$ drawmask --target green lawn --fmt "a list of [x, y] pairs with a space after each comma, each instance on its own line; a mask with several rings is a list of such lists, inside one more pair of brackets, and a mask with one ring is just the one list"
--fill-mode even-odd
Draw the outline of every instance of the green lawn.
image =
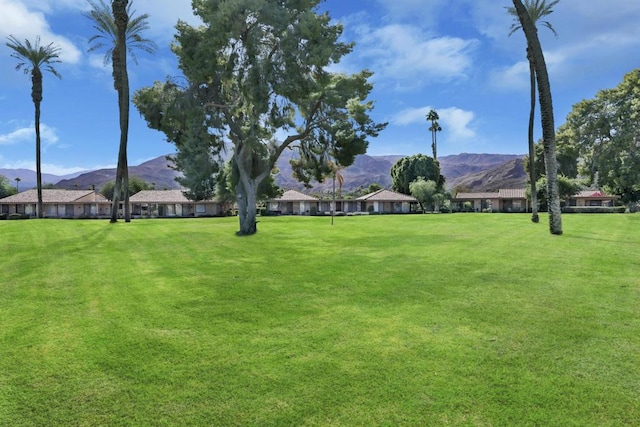
[[108, 221], [52, 220], [0, 221], [0, 426], [207, 426], [211, 425], [296, 426], [450, 425], [493, 426], [534, 425], [620, 426], [640, 424], [640, 215], [563, 215], [564, 236], [550, 236], [546, 216], [533, 225], [527, 215], [485, 214], [337, 217], [332, 227], [328, 217], [261, 217], [257, 236], [236, 237], [237, 218], [170, 220], [140, 220], [112, 225]]

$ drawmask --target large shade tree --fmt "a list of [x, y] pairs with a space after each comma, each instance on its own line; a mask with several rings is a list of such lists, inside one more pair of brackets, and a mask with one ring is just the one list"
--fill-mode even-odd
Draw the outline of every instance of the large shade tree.
[[120, 137], [116, 175], [114, 197], [112, 207], [111, 222], [117, 222], [120, 203], [120, 195], [123, 194], [125, 221], [130, 222], [130, 213], [127, 152], [129, 120], [130, 96], [127, 62], [128, 53], [136, 63], [135, 50], [141, 50], [152, 54], [156, 49], [156, 44], [142, 35], [149, 27], [148, 22], [149, 14], [144, 14], [136, 16], [128, 0], [112, 0], [110, 6], [103, 0], [96, 1], [88, 0], [92, 9], [84, 15], [93, 21], [97, 33], [89, 39], [90, 51], [106, 49], [104, 60], [106, 65], [111, 60], [113, 72], [114, 87], [118, 94]]
[[555, 139], [555, 127], [553, 113], [553, 104], [550, 85], [546, 63], [540, 42], [538, 38], [536, 25], [521, 0], [512, 0], [522, 29], [526, 37], [528, 49], [534, 65], [540, 103], [546, 176], [547, 176], [547, 200], [549, 215], [549, 224], [550, 232], [557, 235], [562, 234], [561, 207], [558, 188]]
[[[534, 60], [530, 50], [527, 46], [527, 58], [529, 63], [530, 79], [530, 110], [528, 132], [528, 166], [530, 186], [532, 213], [532, 221], [536, 223], [539, 222], [537, 194], [536, 187], [536, 170], [534, 140], [534, 128], [536, 97], [536, 81]], [[557, 37], [557, 33], [549, 21], [542, 19], [553, 12], [553, 7], [561, 0], [524, 0], [524, 5], [534, 24], [540, 23], [549, 29]], [[514, 16], [515, 21], [512, 25], [509, 34], [509, 36], [522, 29], [515, 7], [510, 7], [506, 9], [510, 15]]]
[[[353, 45], [339, 42], [343, 27], [332, 23], [329, 15], [317, 13], [320, 0], [192, 0], [193, 9], [204, 25], [194, 27], [179, 21], [173, 49], [179, 58], [179, 64], [188, 84], [181, 92], [181, 96], [190, 98], [200, 110], [192, 124], [207, 129], [216, 151], [225, 146], [229, 147], [238, 177], [235, 192], [239, 210], [240, 234], [256, 233], [256, 203], [259, 186], [270, 174], [278, 158], [287, 149], [298, 150], [293, 166], [295, 176], [305, 182], [331, 174], [330, 160], [341, 166], [351, 165], [356, 155], [366, 153], [368, 137], [375, 137], [385, 125], [374, 123], [368, 115], [374, 104], [367, 99], [372, 87], [368, 80], [372, 73], [365, 70], [351, 75], [331, 72], [327, 69], [351, 51]], [[173, 120], [171, 110], [162, 108], [172, 102], [144, 104], [138, 101], [137, 106], [152, 128], [164, 130], [163, 120]], [[166, 100], [167, 89], [158, 85], [159, 96], [146, 95], [145, 100]]]
[[599, 91], [593, 99], [585, 100], [575, 104], [559, 134], [579, 150], [579, 167], [581, 174], [588, 178], [591, 185], [603, 188], [607, 191], [621, 196], [622, 202], [629, 203], [640, 201], [640, 69], [636, 69], [625, 75], [622, 82], [616, 87]]
[[432, 158], [422, 154], [412, 155], [405, 157], [397, 161], [392, 167], [390, 172], [392, 180], [392, 187], [394, 191], [409, 195], [411, 195], [410, 184], [420, 177], [424, 180], [430, 180], [435, 182], [439, 192], [444, 188], [445, 178], [441, 174], [439, 163]]
[[34, 124], [35, 128], [36, 144], [36, 174], [37, 196], [37, 217], [43, 218], [42, 185], [41, 158], [41, 142], [40, 127], [41, 105], [43, 98], [43, 70], [48, 72], [61, 79], [60, 75], [54, 67], [54, 64], [60, 63], [59, 56], [61, 52], [60, 48], [52, 43], [45, 45], [40, 45], [40, 37], [36, 37], [35, 44], [26, 39], [23, 44], [13, 36], [9, 36], [6, 44], [12, 51], [11, 56], [18, 60], [17, 69], [31, 74], [32, 86], [31, 96], [34, 104], [35, 112]]

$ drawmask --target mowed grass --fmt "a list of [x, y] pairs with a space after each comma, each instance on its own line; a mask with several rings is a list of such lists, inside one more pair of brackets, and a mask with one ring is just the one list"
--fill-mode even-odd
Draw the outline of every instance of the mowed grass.
[[565, 235], [549, 235], [546, 216], [533, 225], [527, 215], [481, 214], [338, 217], [332, 227], [328, 217], [261, 217], [256, 236], [236, 237], [237, 219], [140, 220], [112, 225], [105, 221], [33, 220], [0, 222], [0, 426], [272, 426], [473, 425], [482, 426], [541, 425], [615, 426], [640, 424], [640, 215], [563, 215]]

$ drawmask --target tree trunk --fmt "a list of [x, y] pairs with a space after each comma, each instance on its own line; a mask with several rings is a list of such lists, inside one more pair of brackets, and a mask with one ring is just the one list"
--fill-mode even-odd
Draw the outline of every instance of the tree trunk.
[[126, 46], [126, 31], [128, 23], [128, 16], [126, 10], [128, 0], [114, 0], [112, 4], [112, 11], [117, 30], [117, 36], [116, 45], [113, 51], [112, 62], [113, 68], [114, 86], [118, 93], [119, 118], [120, 130], [120, 140], [115, 184], [114, 189], [113, 212], [112, 210], [111, 222], [117, 222], [117, 215], [119, 206], [120, 194], [124, 194], [124, 208], [125, 222], [130, 222], [130, 210], [128, 180], [128, 165], [127, 152], [129, 117], [129, 86], [127, 69]]
[[534, 63], [530, 53], [530, 49], [527, 49], [527, 57], [529, 61], [530, 73], [531, 104], [529, 120], [528, 139], [529, 163], [529, 173], [530, 185], [531, 199], [532, 215], [531, 220], [535, 223], [539, 222], [536, 182], [535, 163], [534, 130], [535, 107], [536, 103], [535, 94], [536, 96], [536, 84]]
[[552, 98], [546, 64], [543, 53], [537, 34], [537, 29], [521, 0], [512, 0], [517, 11], [519, 19], [526, 37], [528, 46], [533, 58], [538, 87], [543, 135], [543, 142], [545, 157], [545, 166], [547, 178], [547, 199], [549, 214], [549, 221], [550, 233], [558, 235], [562, 234], [562, 225], [559, 193], [557, 175], [557, 167], [555, 137], [555, 130]]
[[236, 188], [237, 202], [239, 209], [239, 216], [240, 230], [236, 233], [239, 235], [251, 235], [257, 233], [256, 208], [257, 192], [259, 184], [250, 179], [242, 179], [242, 176]]
[[40, 117], [41, 113], [40, 109], [42, 98], [42, 74], [39, 68], [35, 67], [32, 70], [32, 100], [34, 104], [35, 114], [36, 153], [36, 166], [37, 200], [37, 218], [43, 218], [43, 207], [42, 184], [41, 159], [41, 146], [40, 123]]

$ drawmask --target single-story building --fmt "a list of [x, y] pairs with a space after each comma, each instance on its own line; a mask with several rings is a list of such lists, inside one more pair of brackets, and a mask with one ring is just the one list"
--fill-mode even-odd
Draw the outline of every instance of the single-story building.
[[359, 203], [358, 211], [362, 212], [377, 213], [410, 213], [412, 206], [418, 203], [417, 199], [411, 196], [384, 189], [379, 190], [357, 198], [355, 202]]
[[[93, 190], [74, 190], [52, 189], [42, 189], [43, 217], [62, 218], [93, 217], [108, 217], [111, 213], [111, 202], [98, 192]], [[26, 214], [32, 216], [37, 216], [37, 208], [38, 198], [36, 189], [31, 189], [0, 199], [0, 213], [4, 213], [8, 214], [15, 213]]]
[[318, 210], [319, 199], [295, 190], [286, 190], [281, 196], [276, 198], [267, 200], [266, 205], [267, 210], [271, 212], [276, 212], [281, 214], [298, 215], [309, 215]]
[[596, 206], [599, 207], [610, 207], [614, 206], [620, 197], [613, 195], [609, 195], [597, 190], [583, 190], [572, 197], [569, 201], [568, 205], [578, 207]]
[[223, 205], [219, 202], [211, 200], [193, 201], [188, 199], [184, 194], [182, 190], [143, 190], [130, 197], [131, 210], [132, 216], [153, 217], [187, 217], [210, 216], [220, 216], [226, 214]]
[[530, 209], [525, 189], [501, 189], [496, 192], [462, 192], [455, 195], [452, 200], [452, 206], [457, 210], [465, 211], [465, 203], [470, 203], [470, 210], [474, 212], [490, 211], [495, 212], [526, 212]]

